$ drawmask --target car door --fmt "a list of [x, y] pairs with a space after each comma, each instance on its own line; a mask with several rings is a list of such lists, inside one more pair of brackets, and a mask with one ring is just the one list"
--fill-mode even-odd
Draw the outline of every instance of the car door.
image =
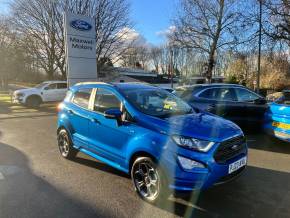
[[247, 89], [243, 88], [235, 88], [235, 90], [237, 97], [238, 101], [243, 103], [245, 105], [246, 109], [246, 113], [244, 113], [245, 121], [245, 122], [250, 123], [248, 124], [253, 123], [262, 122], [264, 117], [264, 113], [265, 113], [268, 107], [265, 100], [262, 97], [255, 93]]
[[119, 126], [116, 119], [109, 119], [104, 116], [104, 112], [109, 109], [121, 109], [122, 105], [121, 100], [114, 92], [108, 89], [102, 88], [98, 88], [96, 91], [92, 110], [90, 114], [89, 128], [90, 142], [89, 149], [108, 160], [121, 165], [124, 164], [125, 160], [126, 146], [128, 141], [133, 133], [131, 130], [129, 123], [123, 123]]
[[191, 106], [195, 107], [201, 110], [207, 111], [212, 113], [216, 112], [214, 110], [214, 108], [217, 102], [215, 95], [216, 92], [214, 88], [208, 88], [200, 92], [193, 96], [191, 95], [189, 100], [187, 101], [189, 102]]
[[208, 111], [217, 115], [233, 121], [239, 123], [242, 116], [241, 112], [242, 114], [246, 109], [245, 105], [237, 101], [236, 93], [235, 92], [233, 88], [229, 87], [214, 87], [212, 88], [208, 88], [201, 92], [197, 95], [197, 99], [195, 100], [197, 105], [202, 105], [202, 109]]
[[73, 94], [70, 104], [68, 104], [65, 110], [67, 110], [65, 112], [68, 117], [69, 123], [70, 121], [70, 126], [72, 129], [72, 138], [74, 145], [78, 147], [87, 148], [89, 137], [88, 127], [90, 118], [89, 115], [89, 106], [92, 89], [88, 88], [81, 88]]
[[57, 95], [56, 93], [54, 101], [61, 101], [65, 98], [67, 90], [67, 83], [63, 82], [64, 83], [57, 83]]
[[230, 87], [219, 87], [221, 88], [216, 88], [216, 92], [215, 94], [217, 101], [214, 109], [215, 113], [216, 114], [232, 121], [238, 124], [241, 124], [244, 120], [244, 115], [246, 112], [246, 105], [242, 102], [238, 102], [236, 94], [234, 88]]
[[57, 84], [55, 83], [51, 84], [50, 84], [43, 88], [43, 89], [41, 93], [44, 102], [54, 101], [55, 97], [55, 96], [57, 93]]

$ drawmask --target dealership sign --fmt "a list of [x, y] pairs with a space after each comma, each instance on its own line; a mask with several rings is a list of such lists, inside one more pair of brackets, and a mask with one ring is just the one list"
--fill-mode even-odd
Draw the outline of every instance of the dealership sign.
[[65, 30], [65, 43], [66, 59], [67, 75], [69, 86], [73, 85], [78, 82], [91, 81], [96, 81], [97, 79], [96, 51], [96, 40], [95, 23], [94, 19], [86, 16], [69, 13], [66, 13], [65, 16], [64, 26]]

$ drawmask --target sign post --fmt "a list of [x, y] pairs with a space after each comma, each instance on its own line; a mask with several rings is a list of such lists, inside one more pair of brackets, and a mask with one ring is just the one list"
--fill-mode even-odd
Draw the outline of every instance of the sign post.
[[68, 85], [71, 86], [79, 82], [92, 81], [97, 81], [97, 73], [96, 50], [96, 40], [95, 23], [94, 19], [86, 16], [69, 13], [67, 12], [64, 17], [65, 46], [65, 52], [67, 75]]

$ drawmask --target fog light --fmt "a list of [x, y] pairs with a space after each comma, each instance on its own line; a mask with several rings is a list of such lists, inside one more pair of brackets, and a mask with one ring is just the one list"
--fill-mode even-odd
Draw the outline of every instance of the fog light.
[[178, 156], [179, 163], [181, 164], [182, 168], [186, 170], [190, 170], [196, 168], [205, 168], [205, 166], [203, 164], [193, 160], [180, 156]]

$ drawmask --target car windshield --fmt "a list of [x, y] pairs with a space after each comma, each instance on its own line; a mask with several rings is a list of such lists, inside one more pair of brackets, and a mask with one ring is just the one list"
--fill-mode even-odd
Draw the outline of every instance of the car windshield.
[[178, 97], [172, 94], [167, 91], [158, 89], [130, 89], [128, 90], [123, 90], [126, 99], [136, 108], [140, 111], [145, 114], [162, 118], [170, 117], [170, 116], [186, 114], [193, 113], [192, 108], [188, 104]]
[[282, 97], [279, 98], [276, 102], [276, 103], [281, 104], [290, 105], [290, 91], [284, 91]]
[[35, 86], [35, 88], [40, 89], [47, 85], [48, 84], [44, 82], [42, 83], [41, 83]]
[[175, 94], [180, 97], [184, 96], [184, 94], [189, 92], [190, 90], [187, 89], [189, 88], [178, 87], [180, 88], [176, 88], [175, 90]]

